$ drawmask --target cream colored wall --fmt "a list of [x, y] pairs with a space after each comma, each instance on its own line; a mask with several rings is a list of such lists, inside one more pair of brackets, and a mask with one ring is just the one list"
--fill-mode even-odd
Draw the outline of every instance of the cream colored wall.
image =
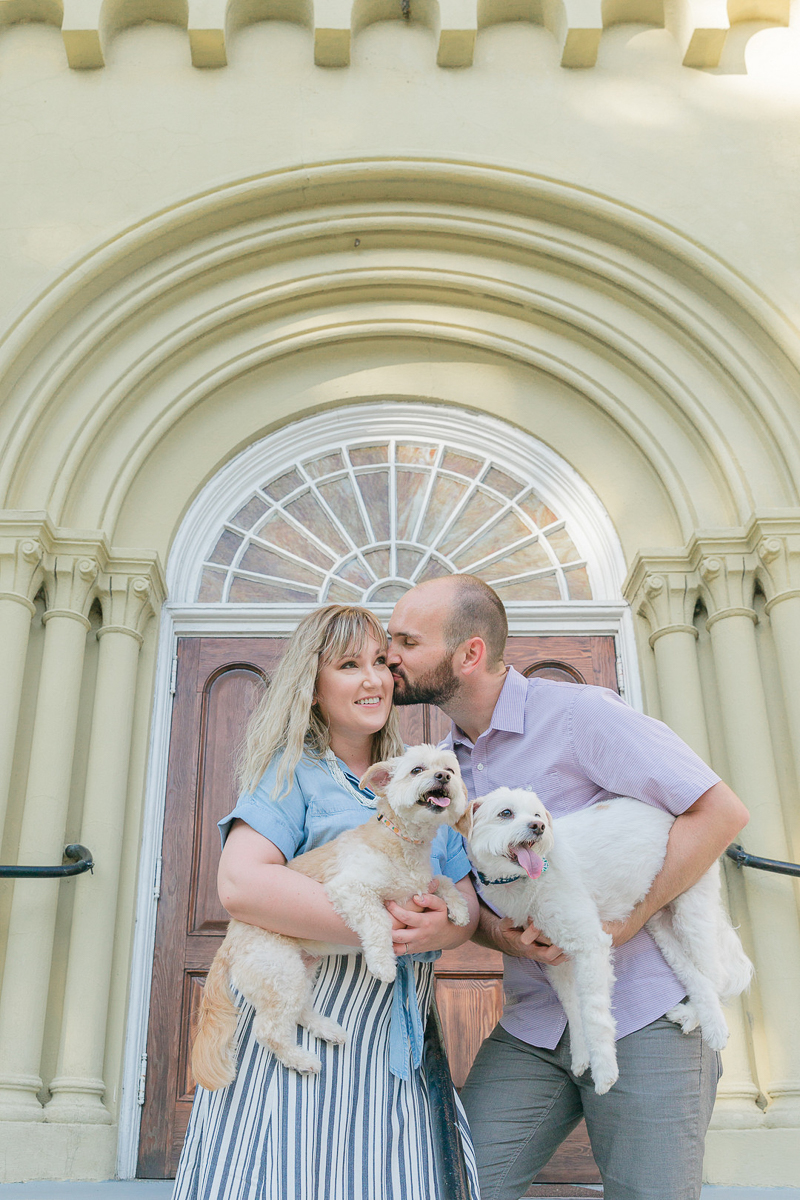
[[[548, 6], [541, 23], [492, 24], [515, 11], [499, 4], [411, 10], [417, 20], [368, 22], [393, 11], [363, 4], [354, 14], [318, 4], [313, 28], [275, 20], [228, 30], [215, 6], [163, 9], [177, 22], [114, 30], [157, 9], [67, 4], [62, 37], [60, 6], [41, 2], [42, 23], [0, 27], [3, 190], [0, 374], [0, 602], [5, 653], [19, 667], [0, 709], [0, 794], [13, 755], [3, 860], [54, 857], [67, 835], [93, 845], [99, 869], [56, 899], [4, 885], [0, 914], [11, 929], [0, 1012], [0, 1042], [13, 1052], [0, 1069], [1, 1177], [106, 1177], [114, 1171], [158, 612], [171, 542], [190, 501], [237, 450], [301, 415], [359, 400], [406, 398], [488, 411], [546, 442], [585, 477], [612, 518], [626, 557], [648, 710], [668, 720], [738, 788], [754, 813], [746, 844], [757, 853], [797, 857], [800, 702], [798, 382], [798, 132], [800, 38], [787, 5], [748, 10], [789, 26], [737, 22], [718, 4], [705, 26], [688, 3], [668, 8], [668, 29], [613, 23], [622, 9]], [[800, 940], [790, 881], [729, 876], [731, 903], [758, 962], [758, 986], [732, 1017], [732, 1039], [706, 1167], [715, 1182], [792, 1183], [799, 1179], [800, 1047], [790, 1017], [800, 983]], [[31, 602], [44, 585], [50, 619], [28, 637]], [[30, 16], [29, 0], [0, 0], [0, 23]], [[11, 1014], [23, 1003], [39, 1015], [21, 1040]], [[44, 702], [60, 687], [79, 700], [70, 714]], [[681, 67], [683, 57], [720, 55], [720, 67]], [[104, 610], [100, 641], [85, 621], [97, 599]], [[47, 846], [33, 834], [39, 808], [49, 819]], [[435, 63], [473, 55], [472, 65], [451, 71]], [[313, 58], [341, 61], [349, 46], [350, 65], [323, 70]], [[558, 66], [570, 54], [588, 64], [580, 71]], [[71, 62], [106, 61], [94, 70], [70, 69]], [[24, 944], [25, 921], [44, 934]]]
[[[58, 265], [134, 221], [217, 182], [274, 168], [351, 157], [411, 154], [494, 162], [540, 173], [614, 198], [682, 230], [760, 287], [793, 320], [800, 300], [791, 256], [798, 240], [796, 131], [800, 98], [800, 36], [794, 28], [767, 28], [752, 37], [746, 47], [749, 74], [718, 74], [681, 68], [678, 44], [667, 30], [644, 26], [616, 25], [602, 34], [597, 67], [577, 71], [560, 68], [553, 34], [532, 23], [489, 26], [478, 33], [474, 66], [455, 71], [436, 67], [436, 35], [423, 27], [390, 22], [367, 27], [354, 38], [351, 66], [333, 71], [314, 67], [312, 32], [296, 24], [269, 22], [237, 30], [229, 40], [229, 66], [206, 71], [191, 67], [188, 35], [176, 27], [154, 25], [124, 30], [111, 41], [105, 69], [71, 72], [58, 28], [47, 25], [14, 27], [0, 35], [0, 94], [9, 121], [2, 134], [2, 163], [17, 185], [4, 200], [2, 260], [6, 311], [46, 283]], [[729, 49], [746, 32], [736, 25]]]

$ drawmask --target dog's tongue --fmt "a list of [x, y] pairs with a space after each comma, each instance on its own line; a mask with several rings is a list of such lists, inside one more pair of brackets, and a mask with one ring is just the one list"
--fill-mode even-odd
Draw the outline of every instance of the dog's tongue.
[[450, 802], [449, 796], [438, 796], [430, 794], [427, 798], [436, 805], [443, 808], [449, 806]]
[[542, 873], [544, 866], [543, 859], [538, 855], [528, 848], [522, 847], [517, 847], [515, 851], [517, 861], [523, 868], [532, 880], [537, 880]]

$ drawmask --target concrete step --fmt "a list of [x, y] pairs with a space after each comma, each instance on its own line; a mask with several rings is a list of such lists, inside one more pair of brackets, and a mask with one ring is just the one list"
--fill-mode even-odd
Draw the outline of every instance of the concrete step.
[[[0, 1200], [171, 1200], [172, 1181], [109, 1181], [100, 1183], [66, 1182], [35, 1182], [0, 1185]], [[702, 1200], [800, 1200], [800, 1188], [746, 1188], [705, 1186], [702, 1190]], [[543, 1200], [602, 1200], [602, 1189], [598, 1187], [561, 1185], [551, 1185], [547, 1190], [533, 1193]]]

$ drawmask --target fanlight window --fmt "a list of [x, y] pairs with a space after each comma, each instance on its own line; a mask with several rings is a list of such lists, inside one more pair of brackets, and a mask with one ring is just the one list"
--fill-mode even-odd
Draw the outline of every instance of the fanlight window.
[[587, 569], [561, 520], [525, 482], [487, 456], [431, 439], [353, 440], [316, 454], [264, 482], [227, 522], [203, 567], [198, 601], [209, 603], [248, 603], [393, 602], [416, 583], [447, 574], [469, 572], [486, 580], [508, 601], [555, 601], [591, 599]]

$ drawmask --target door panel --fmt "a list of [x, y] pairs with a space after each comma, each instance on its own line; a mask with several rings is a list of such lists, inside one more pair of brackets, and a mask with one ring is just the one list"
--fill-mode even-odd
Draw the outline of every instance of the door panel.
[[[147, 1054], [147, 1072], [138, 1172], [144, 1179], [173, 1177], [189, 1116], [194, 1088], [190, 1070], [190, 1047], [205, 975], [223, 935], [227, 918], [215, 893], [219, 845], [216, 822], [235, 806], [234, 759], [248, 718], [284, 651], [285, 638], [190, 638], [180, 639], [169, 758], [162, 861], [162, 881], [157, 924]], [[502, 958], [498, 953], [470, 944], [443, 954], [436, 967], [436, 992], [456, 1086], [462, 1085], [480, 1043], [495, 1025], [502, 1010]], [[614, 645], [611, 637], [514, 637], [509, 640], [507, 660], [525, 673], [616, 687]], [[592, 1182], [598, 1179], [584, 1134], [576, 1131], [539, 1177], [540, 1181]], [[410, 706], [399, 710], [403, 735], [409, 744], [440, 741], [451, 728], [446, 716], [432, 706]]]

